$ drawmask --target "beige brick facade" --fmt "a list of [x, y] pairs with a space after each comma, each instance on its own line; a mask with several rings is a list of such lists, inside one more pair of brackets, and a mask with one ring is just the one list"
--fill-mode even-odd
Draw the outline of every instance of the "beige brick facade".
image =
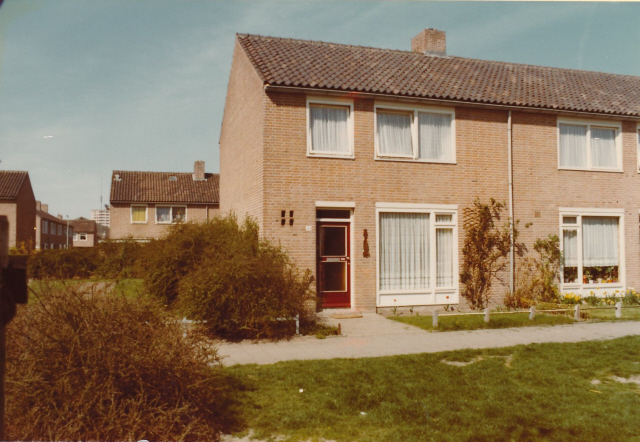
[[147, 207], [147, 213], [146, 222], [132, 222], [131, 211], [131, 204], [121, 203], [112, 203], [110, 209], [111, 223], [110, 238], [116, 240], [129, 238], [139, 240], [145, 240], [153, 238], [158, 238], [167, 233], [171, 224], [156, 222], [155, 211], [156, 206], [173, 206], [186, 207], [186, 222], [203, 222], [217, 215], [220, 207], [216, 204], [205, 205], [195, 204], [139, 203], [133, 205]]
[[[355, 93], [333, 94], [353, 104], [353, 159], [311, 157], [307, 152], [307, 99], [315, 96], [313, 91], [286, 91], [282, 88], [265, 88], [242, 49], [236, 46], [229, 85], [221, 139], [221, 211], [255, 216], [265, 237], [284, 246], [302, 269], [316, 270], [316, 209], [319, 202], [352, 207], [351, 231], [352, 309], [370, 311], [380, 307], [377, 290], [378, 273], [376, 203], [397, 203], [457, 206], [457, 239], [459, 264], [464, 238], [462, 220], [463, 210], [472, 206], [476, 197], [485, 202], [491, 198], [505, 202], [509, 201], [508, 158], [510, 108], [495, 106], [447, 104], [441, 101], [403, 99], [391, 101], [386, 97]], [[600, 116], [578, 116], [549, 111], [511, 110], [512, 131], [513, 187], [514, 218], [533, 225], [527, 229], [522, 228], [522, 239], [532, 253], [534, 240], [553, 234], [560, 235], [560, 208], [591, 209], [623, 209], [624, 280], [620, 280], [620, 287], [640, 287], [640, 236], [638, 226], [640, 199], [634, 184], [639, 180], [637, 155], [638, 143], [637, 120], [610, 119], [621, 126], [623, 172], [560, 170], [558, 166], [558, 118], [580, 118], [584, 121], [602, 121]], [[455, 112], [455, 164], [448, 164], [376, 159], [374, 114], [376, 105], [428, 106], [433, 109], [449, 109]], [[493, 304], [499, 304], [508, 290], [508, 272], [500, 276], [505, 283], [494, 283]], [[293, 212], [294, 225], [281, 224], [281, 212]], [[368, 232], [369, 257], [364, 257], [364, 229]]]

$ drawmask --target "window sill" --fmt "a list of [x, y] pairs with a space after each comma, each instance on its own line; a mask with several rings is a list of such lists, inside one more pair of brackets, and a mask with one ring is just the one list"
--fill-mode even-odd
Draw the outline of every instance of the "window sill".
[[323, 158], [340, 159], [351, 160], [355, 160], [355, 156], [353, 155], [335, 155], [319, 153], [307, 153], [307, 157], [310, 158]]
[[558, 170], [573, 171], [577, 171], [596, 172], [617, 173], [623, 173], [624, 171], [620, 169], [604, 169], [590, 168], [592, 169], [586, 168], [578, 168], [562, 167], [558, 167]]
[[457, 165], [457, 161], [440, 161], [436, 160], [414, 159], [409, 158], [389, 157], [375, 157], [374, 160], [377, 161], [400, 162], [416, 163], [439, 164]]
[[132, 220], [131, 224], [140, 224], [138, 225], [144, 224], [148, 224], [148, 222], [144, 221], [146, 222], [133, 222]]

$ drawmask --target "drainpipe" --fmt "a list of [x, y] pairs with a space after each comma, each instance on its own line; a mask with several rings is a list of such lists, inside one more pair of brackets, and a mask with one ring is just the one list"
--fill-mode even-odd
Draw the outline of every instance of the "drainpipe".
[[511, 236], [510, 261], [509, 265], [510, 269], [510, 292], [514, 293], [515, 277], [515, 272], [514, 249], [515, 243], [513, 234], [514, 232], [514, 223], [513, 216], [514, 218], [513, 197], [513, 175], [512, 152], [512, 120], [511, 111], [508, 111], [508, 167], [509, 200], [508, 206], [510, 230]]

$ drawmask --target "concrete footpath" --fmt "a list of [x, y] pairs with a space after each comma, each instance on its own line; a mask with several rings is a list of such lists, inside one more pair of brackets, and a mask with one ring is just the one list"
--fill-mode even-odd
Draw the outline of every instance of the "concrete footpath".
[[289, 341], [254, 343], [250, 341], [244, 341], [240, 343], [223, 343], [219, 345], [218, 352], [226, 366], [238, 364], [270, 364], [282, 361], [321, 359], [375, 357], [406, 354], [428, 353], [454, 350], [504, 347], [525, 344], [555, 342], [559, 343], [614, 339], [625, 336], [640, 335], [640, 321], [603, 322], [595, 323], [576, 323], [567, 325], [526, 327], [503, 329], [445, 332], [430, 332], [408, 325], [393, 321], [374, 313], [363, 313], [362, 317], [337, 319], [327, 316], [323, 318], [325, 323], [336, 326], [340, 324], [343, 336], [328, 337], [324, 339], [318, 339], [314, 336], [295, 337]]

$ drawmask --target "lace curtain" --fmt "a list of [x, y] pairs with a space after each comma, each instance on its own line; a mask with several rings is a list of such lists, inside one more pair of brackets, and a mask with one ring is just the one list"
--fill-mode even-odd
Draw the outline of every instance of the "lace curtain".
[[411, 136], [411, 115], [407, 114], [386, 112], [377, 112], [377, 131], [379, 147], [379, 153], [383, 155], [413, 156], [413, 150]]
[[380, 213], [380, 290], [396, 290], [425, 289], [429, 287], [429, 215], [417, 213]]
[[617, 155], [615, 143], [615, 129], [605, 129], [595, 128], [591, 127], [591, 158], [593, 167], [612, 168], [617, 168]]
[[436, 287], [449, 287], [453, 286], [454, 275], [453, 270], [453, 230], [449, 228], [438, 228], [436, 231], [436, 257], [437, 261], [436, 276]]
[[615, 266], [619, 265], [618, 250], [618, 218], [608, 217], [583, 217], [583, 267], [592, 267]]
[[586, 148], [586, 142], [587, 126], [560, 124], [560, 165], [567, 167], [578, 167], [585, 168], [587, 167]]
[[316, 106], [310, 106], [310, 127], [312, 142], [312, 151], [317, 152], [324, 152], [345, 154], [349, 154], [348, 127], [347, 123], [349, 110], [347, 108]]
[[419, 154], [421, 159], [441, 160], [444, 161], [453, 159], [451, 137], [451, 115], [441, 114], [419, 113]]

